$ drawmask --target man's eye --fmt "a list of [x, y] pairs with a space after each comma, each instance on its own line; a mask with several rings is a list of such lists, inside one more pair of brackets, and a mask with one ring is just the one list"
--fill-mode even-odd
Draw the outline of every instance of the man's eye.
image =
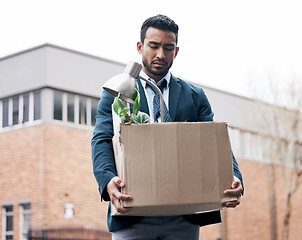
[[159, 48], [158, 47], [158, 46], [151, 45], [150, 48], [155, 49]]

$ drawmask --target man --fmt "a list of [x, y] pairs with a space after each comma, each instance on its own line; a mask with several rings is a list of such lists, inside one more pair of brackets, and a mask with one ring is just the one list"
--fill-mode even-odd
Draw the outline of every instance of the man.
[[[96, 124], [92, 141], [92, 152], [94, 172], [97, 181], [99, 185], [99, 189], [103, 200], [110, 201], [107, 221], [109, 230], [113, 233], [113, 239], [199, 239], [199, 226], [221, 222], [220, 211], [183, 216], [149, 217], [110, 216], [110, 207], [112, 203], [118, 212], [125, 213], [132, 210], [129, 208], [125, 208], [120, 204], [120, 200], [131, 200], [132, 196], [121, 194], [120, 188], [124, 187], [123, 179], [121, 179], [117, 176], [112, 147], [113, 128], [111, 107], [114, 97], [104, 91], [101, 100], [99, 104]], [[178, 27], [172, 19], [162, 15], [157, 15], [146, 20], [143, 24], [141, 30], [141, 41], [137, 43], [137, 50], [142, 56], [143, 67], [141, 75], [157, 83], [165, 82], [162, 90], [170, 121], [179, 122], [189, 121], [193, 122], [202, 121], [213, 121], [213, 113], [208, 100], [203, 90], [173, 76], [169, 71], [179, 50], [177, 45], [178, 37]], [[153, 101], [156, 95], [150, 87], [145, 82], [137, 79], [141, 97], [141, 106], [140, 110], [149, 114], [152, 122], [156, 122], [160, 121], [160, 116], [155, 113], [155, 104]], [[238, 196], [238, 201], [225, 203], [224, 207], [236, 207], [240, 202], [240, 197], [243, 191], [242, 177], [235, 158], [233, 156], [234, 176], [234, 180], [230, 189], [226, 190], [224, 194]]]

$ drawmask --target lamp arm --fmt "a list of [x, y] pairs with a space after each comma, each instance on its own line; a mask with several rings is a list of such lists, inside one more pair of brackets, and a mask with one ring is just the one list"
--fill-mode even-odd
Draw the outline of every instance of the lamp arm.
[[164, 115], [164, 102], [161, 90], [158, 87], [158, 86], [151, 81], [144, 78], [140, 76], [139, 77], [140, 79], [153, 86], [159, 94], [160, 98], [160, 106], [161, 118], [161, 122], [165, 122]]

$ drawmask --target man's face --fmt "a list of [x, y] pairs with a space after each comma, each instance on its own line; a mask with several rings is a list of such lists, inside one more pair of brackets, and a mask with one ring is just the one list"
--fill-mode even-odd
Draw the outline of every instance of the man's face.
[[146, 32], [144, 43], [138, 42], [137, 47], [138, 52], [142, 55], [143, 67], [143, 71], [157, 82], [165, 76], [172, 65], [173, 61], [177, 54], [179, 49], [176, 45], [176, 37], [174, 33], [169, 31], [165, 31], [150, 27]]

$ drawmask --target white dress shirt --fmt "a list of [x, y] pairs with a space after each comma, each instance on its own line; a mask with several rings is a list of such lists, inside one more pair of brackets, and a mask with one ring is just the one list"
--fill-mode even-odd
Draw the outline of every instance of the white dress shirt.
[[[155, 94], [151, 88], [149, 87], [147, 87], [147, 83], [144, 81], [140, 79], [142, 85], [144, 89], [147, 100], [148, 105], [149, 109], [150, 122], [152, 123], [156, 122], [154, 118], [153, 109], [153, 99], [155, 95]], [[164, 89], [163, 87], [162, 93], [164, 101], [167, 107], [168, 110], [169, 108], [169, 89], [171, 74], [169, 71], [162, 79], [166, 79], [167, 83], [167, 85]], [[140, 74], [143, 78], [152, 80], [155, 84], [156, 83], [155, 80], [154, 80], [147, 75], [143, 70]], [[157, 122], [161, 122], [161, 120], [160, 115], [157, 120]]]

